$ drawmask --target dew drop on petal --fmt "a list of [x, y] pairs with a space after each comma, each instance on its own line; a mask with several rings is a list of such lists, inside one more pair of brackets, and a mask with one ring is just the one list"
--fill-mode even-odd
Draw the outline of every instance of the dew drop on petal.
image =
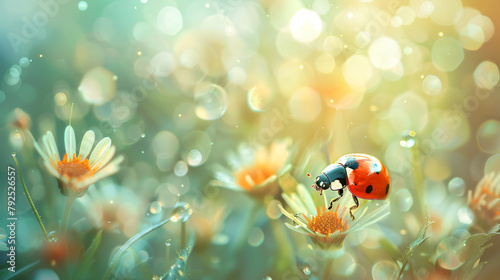
[[440, 92], [442, 88], [442, 84], [441, 80], [437, 77], [433, 75], [428, 75], [422, 82], [422, 88], [425, 93], [429, 95], [436, 95]]
[[465, 182], [462, 178], [458, 177], [454, 177], [449, 181], [448, 186], [449, 192], [457, 196], [461, 196], [465, 193], [466, 187]]
[[384, 260], [382, 261], [376, 262], [372, 268], [372, 276], [374, 280], [379, 280], [396, 279], [399, 269], [396, 265], [396, 264], [390, 261]]
[[195, 114], [200, 118], [204, 120], [214, 120], [219, 118], [223, 116], [227, 109], [228, 103], [226, 91], [221, 87], [217, 85], [213, 84], [203, 84], [196, 87], [194, 95], [195, 99]]

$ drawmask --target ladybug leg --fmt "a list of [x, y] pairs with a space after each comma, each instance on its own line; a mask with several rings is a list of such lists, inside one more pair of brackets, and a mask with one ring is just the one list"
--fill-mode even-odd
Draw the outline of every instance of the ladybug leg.
[[329, 205], [328, 209], [331, 210], [333, 206], [333, 203], [339, 200], [343, 195], [343, 189], [339, 189], [341, 190], [338, 190], [339, 197], [335, 198], [330, 201], [330, 207]]
[[352, 215], [352, 211], [358, 208], [359, 207], [359, 203], [358, 198], [354, 195], [352, 196], [354, 201], [355, 205], [350, 208], [350, 213], [352, 220], [355, 220], [355, 218], [353, 214]]

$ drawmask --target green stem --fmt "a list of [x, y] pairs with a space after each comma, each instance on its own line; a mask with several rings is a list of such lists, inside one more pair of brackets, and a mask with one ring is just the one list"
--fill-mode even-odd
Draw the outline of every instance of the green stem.
[[66, 196], [64, 212], [60, 230], [61, 230], [61, 233], [66, 233], [68, 224], [69, 218], [71, 211], [72, 205], [76, 198], [76, 196], [70, 195], [68, 196]]
[[24, 178], [22, 175], [21, 169], [18, 161], [15, 154], [12, 154], [13, 158], [16, 164], [16, 166], [18, 170], [20, 179], [26, 196], [34, 214], [46, 238], [47, 238], [48, 234], [44, 226], [40, 216], [32, 200], [25, 183]]
[[326, 263], [325, 265], [322, 279], [324, 280], [328, 280], [332, 265], [333, 265], [333, 258], [329, 258], [331, 257], [327, 258]]
[[418, 205], [420, 209], [420, 217], [424, 222], [426, 218], [425, 207], [425, 191], [423, 181], [423, 172], [421, 167], [419, 150], [418, 145], [418, 141], [416, 141], [414, 146], [411, 149], [411, 162], [413, 169], [413, 173], [415, 185], [416, 192], [418, 200]]
[[244, 223], [241, 229], [240, 233], [234, 243], [234, 246], [232, 246], [231, 255], [235, 254], [245, 243], [246, 239], [247, 241], [248, 234], [254, 224], [255, 224], [257, 216], [258, 211], [260, 208], [261, 204], [258, 202], [254, 202], [254, 204], [247, 217], [246, 218]]
[[187, 243], [186, 236], [186, 224], [185, 222], [181, 222], [181, 248], [184, 248], [185, 247]]
[[272, 229], [275, 239], [279, 252], [279, 258], [276, 259], [277, 265], [277, 270], [282, 273], [286, 269], [293, 266], [295, 262], [294, 257], [294, 253], [291, 249], [290, 241], [288, 237], [287, 232], [285, 232], [284, 227], [279, 219], [274, 220], [270, 220], [271, 229]]

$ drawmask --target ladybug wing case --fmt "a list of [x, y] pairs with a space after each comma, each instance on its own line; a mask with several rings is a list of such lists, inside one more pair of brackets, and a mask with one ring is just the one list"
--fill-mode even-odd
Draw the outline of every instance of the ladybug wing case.
[[382, 200], [387, 198], [390, 190], [390, 181], [389, 174], [384, 165], [379, 160], [372, 156], [363, 154], [349, 154], [340, 158], [338, 162], [344, 165], [348, 172], [348, 187], [351, 193], [359, 198], [371, 200]]

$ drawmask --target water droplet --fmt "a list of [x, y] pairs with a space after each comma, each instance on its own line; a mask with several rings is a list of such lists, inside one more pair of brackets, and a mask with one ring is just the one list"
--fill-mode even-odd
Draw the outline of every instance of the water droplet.
[[152, 277], [152, 280], [162, 280], [162, 276], [158, 276], [156, 275]]
[[171, 240], [172, 239], [167, 239], [169, 240], [166, 240], [165, 244], [168, 248], [169, 247], [172, 245]]
[[429, 95], [436, 95], [440, 92], [442, 88], [442, 84], [440, 79], [437, 77], [433, 75], [428, 75], [422, 82], [422, 88], [425, 93]]
[[173, 207], [172, 212], [171, 220], [174, 222], [180, 221], [182, 222], [186, 222], [189, 218], [192, 213], [193, 210], [191, 209], [189, 204], [185, 202], [179, 202]]
[[462, 261], [460, 259], [460, 252], [464, 245], [463, 240], [453, 237], [447, 237], [438, 244], [436, 251], [436, 253], [438, 256], [437, 262], [438, 262], [440, 266], [446, 269], [451, 270], [455, 269], [462, 265]]
[[86, 11], [88, 7], [88, 3], [85, 1], [82, 1], [78, 2], [78, 9], [81, 11]]
[[252, 111], [260, 112], [265, 111], [270, 107], [274, 98], [272, 91], [264, 84], [260, 84], [248, 91], [247, 96], [247, 100], [249, 107]]
[[400, 142], [401, 147], [410, 148], [414, 146], [416, 142], [415, 140], [416, 132], [412, 130], [407, 130], [403, 132], [401, 141]]
[[397, 191], [394, 195], [395, 202], [398, 207], [404, 212], [408, 211], [411, 207], [413, 203], [413, 199], [411, 193], [406, 189], [402, 189]]
[[16, 153], [14, 152], [13, 151], [11, 155], [14, 157], [16, 156]]
[[142, 133], [141, 136], [141, 138], [145, 138], [146, 134], [144, 133]]
[[56, 231], [52, 231], [48, 233], [47, 238], [49, 242], [57, 242], [58, 240], [57, 234]]
[[223, 116], [227, 109], [228, 104], [226, 91], [221, 87], [217, 85], [213, 84], [202, 84], [196, 88], [194, 93], [195, 99], [195, 114], [200, 118], [204, 120], [214, 120], [219, 118]]
[[264, 280], [271, 280], [273, 279], [269, 276], [267, 276], [262, 279]]
[[[185, 161], [179, 161], [175, 164], [174, 168], [174, 172], [177, 176], [181, 177], [186, 175], [188, 171], [188, 166]], [[188, 158], [189, 160], [189, 157]]]
[[448, 184], [448, 188], [450, 192], [451, 193], [457, 196], [461, 196], [465, 193], [466, 185], [465, 187], [465, 182], [462, 178], [458, 177], [454, 177], [454, 178], [450, 180]]
[[305, 267], [303, 270], [304, 274], [307, 276], [309, 276], [311, 273], [311, 269], [309, 267]]
[[163, 208], [161, 204], [161, 203], [157, 202], [159, 201], [155, 201], [150, 204], [150, 208], [149, 209], [152, 214], [157, 214], [161, 212]]
[[389, 261], [383, 260], [385, 261], [380, 261], [375, 264], [372, 268], [372, 276], [374, 280], [379, 280], [396, 279], [398, 274], [396, 273], [400, 270], [399, 269], [394, 262]]

